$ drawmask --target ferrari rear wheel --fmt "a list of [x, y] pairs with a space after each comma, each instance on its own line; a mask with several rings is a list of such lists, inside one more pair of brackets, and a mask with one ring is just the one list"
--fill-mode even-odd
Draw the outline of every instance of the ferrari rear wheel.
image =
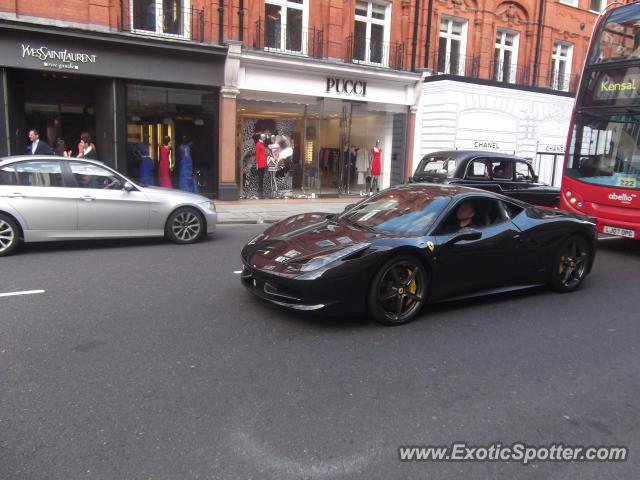
[[427, 272], [419, 260], [409, 255], [402, 255], [391, 259], [385, 263], [375, 275], [368, 296], [368, 307], [375, 320], [386, 325], [398, 325], [406, 323], [414, 319], [421, 309], [425, 302], [427, 290]]
[[570, 237], [563, 243], [553, 267], [551, 286], [559, 292], [568, 292], [576, 290], [583, 282], [589, 268], [591, 260], [591, 251], [587, 242], [583, 237], [575, 235]]

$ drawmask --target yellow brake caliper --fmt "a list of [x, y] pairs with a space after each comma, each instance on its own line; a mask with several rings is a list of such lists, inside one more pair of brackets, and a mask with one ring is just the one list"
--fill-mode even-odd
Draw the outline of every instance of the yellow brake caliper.
[[[407, 285], [407, 291], [411, 293], [411, 294], [415, 294], [417, 290], [417, 285], [415, 277], [414, 277], [412, 281]], [[406, 298], [406, 306], [410, 305], [414, 301], [410, 298]], [[409, 276], [411, 276], [412, 272], [410, 269], [406, 269]]]
[[565, 257], [561, 255], [559, 269], [559, 273], [561, 274], [564, 272], [565, 268], [565, 263], [564, 265], [565, 259]]

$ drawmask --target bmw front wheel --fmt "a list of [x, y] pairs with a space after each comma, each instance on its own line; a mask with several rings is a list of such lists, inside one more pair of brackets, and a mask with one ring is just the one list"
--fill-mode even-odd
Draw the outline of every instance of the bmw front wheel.
[[419, 260], [409, 255], [403, 255], [389, 259], [375, 275], [368, 296], [368, 303], [369, 311], [377, 322], [387, 325], [399, 325], [412, 321], [420, 311], [425, 302], [427, 293], [427, 272]]
[[192, 208], [184, 207], [176, 210], [169, 216], [166, 227], [166, 234], [168, 239], [177, 244], [190, 244], [196, 242], [202, 238], [205, 232], [205, 223], [203, 217], [199, 212]]

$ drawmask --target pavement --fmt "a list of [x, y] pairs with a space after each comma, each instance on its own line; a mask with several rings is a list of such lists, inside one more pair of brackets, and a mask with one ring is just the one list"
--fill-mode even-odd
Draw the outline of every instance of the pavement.
[[214, 201], [218, 214], [218, 224], [251, 224], [272, 223], [294, 215], [312, 212], [338, 213], [343, 211], [347, 205], [356, 203], [364, 197], [357, 196], [350, 197], [305, 199], [276, 199], [225, 201]]

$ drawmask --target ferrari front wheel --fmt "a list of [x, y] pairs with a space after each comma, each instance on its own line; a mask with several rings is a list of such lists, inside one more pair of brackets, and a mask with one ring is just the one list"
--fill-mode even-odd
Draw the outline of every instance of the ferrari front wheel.
[[368, 295], [368, 303], [369, 311], [377, 322], [387, 325], [399, 325], [412, 321], [420, 311], [426, 300], [428, 275], [424, 267], [418, 259], [409, 255], [404, 255], [389, 259], [378, 271], [372, 282]]
[[583, 237], [575, 235], [568, 238], [562, 245], [554, 263], [552, 274], [551, 285], [554, 289], [560, 292], [570, 292], [575, 290], [580, 287], [585, 278], [592, 260], [591, 255], [591, 251], [587, 242]]

